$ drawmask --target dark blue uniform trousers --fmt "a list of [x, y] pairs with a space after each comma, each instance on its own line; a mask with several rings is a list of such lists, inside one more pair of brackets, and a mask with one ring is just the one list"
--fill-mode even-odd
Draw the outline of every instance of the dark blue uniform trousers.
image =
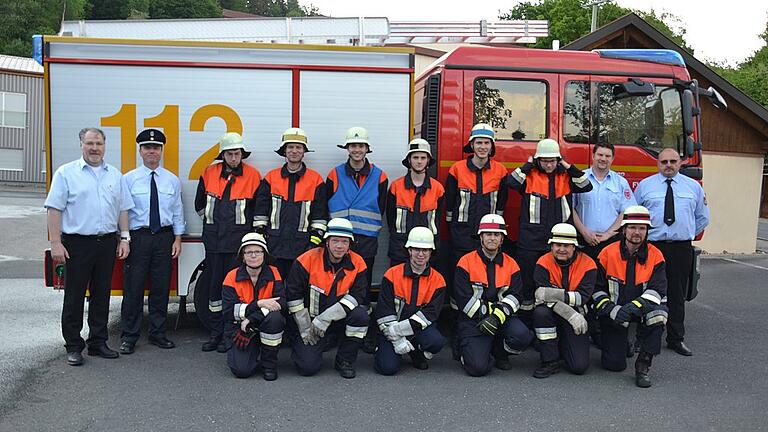
[[[393, 344], [383, 334], [379, 333], [378, 338], [378, 347], [375, 356], [374, 368], [379, 374], [386, 375], [393, 375], [400, 370], [401, 362], [401, 356], [395, 352]], [[446, 343], [446, 339], [433, 324], [414, 335], [407, 338], [416, 350], [434, 354], [438, 353]]]
[[[590, 345], [588, 333], [576, 335], [571, 324], [558, 315], [549, 307], [545, 305], [539, 305], [534, 309], [532, 317], [534, 328], [538, 329], [545, 328], [556, 328], [556, 337], [544, 340], [539, 339], [539, 347], [541, 362], [548, 362], [556, 361], [561, 358], [564, 360], [567, 369], [574, 374], [582, 374], [589, 368], [589, 351]], [[626, 342], [624, 342], [624, 349], [623, 353], [626, 353]]]
[[358, 337], [346, 336], [346, 326], [361, 328], [367, 327], [369, 323], [369, 317], [367, 313], [367, 304], [356, 307], [350, 311], [345, 319], [334, 322], [330, 325], [323, 338], [315, 345], [304, 345], [293, 317], [289, 318], [288, 323], [289, 336], [292, 349], [291, 357], [299, 374], [305, 376], [315, 375], [321, 369], [323, 353], [331, 349], [334, 345], [338, 345], [336, 357], [336, 362], [346, 361], [351, 364], [355, 363], [363, 339]]
[[533, 334], [517, 316], [509, 316], [495, 337], [486, 334], [480, 331], [477, 326], [480, 320], [469, 319], [462, 316], [457, 325], [462, 366], [469, 376], [483, 376], [489, 373], [493, 365], [491, 354], [495, 345], [504, 345], [508, 348], [506, 352], [520, 353], [533, 341]]
[[[628, 336], [628, 328], [618, 325], [608, 317], [600, 317], [599, 321], [601, 330], [601, 364], [603, 368], [612, 371], [622, 371], [626, 369], [627, 365], [626, 359]], [[653, 355], [659, 355], [661, 348], [661, 342], [664, 329], [664, 325], [647, 326], [639, 322], [637, 332], [641, 351], [649, 353]]]
[[[276, 369], [279, 346], [262, 345], [258, 333], [243, 350], [233, 346], [227, 353], [227, 364], [234, 375], [239, 378], [246, 378], [255, 374], [261, 366], [262, 369]], [[286, 320], [279, 311], [271, 311], [259, 322], [255, 324], [260, 332], [271, 334], [278, 334], [284, 331]], [[232, 332], [227, 331], [227, 336], [231, 343]]]

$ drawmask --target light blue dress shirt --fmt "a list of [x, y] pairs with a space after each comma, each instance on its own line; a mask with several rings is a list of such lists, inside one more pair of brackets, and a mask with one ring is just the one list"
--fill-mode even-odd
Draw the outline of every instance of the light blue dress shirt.
[[615, 221], [618, 215], [628, 207], [637, 204], [633, 193], [626, 179], [618, 173], [610, 170], [602, 181], [598, 180], [591, 168], [585, 169], [585, 174], [593, 186], [592, 191], [573, 195], [573, 202], [575, 210], [583, 224], [593, 232], [606, 232]]
[[62, 212], [61, 231], [66, 234], [96, 235], [114, 232], [118, 231], [118, 218], [121, 211], [129, 210], [134, 206], [129, 192], [120, 186], [122, 175], [118, 168], [103, 162], [101, 170], [98, 174], [81, 158], [58, 167], [53, 176], [49, 192], [44, 204], [45, 208], [53, 208]]
[[646, 207], [650, 211], [653, 228], [649, 232], [649, 240], [654, 241], [666, 240], [677, 241], [693, 240], [696, 235], [703, 231], [709, 223], [709, 208], [707, 207], [704, 190], [698, 182], [680, 173], [673, 177], [672, 187], [675, 204], [675, 222], [669, 226], [664, 223], [664, 207], [667, 188], [666, 177], [658, 173], [641, 181], [636, 189], [635, 194], [638, 203]]
[[[186, 224], [184, 219], [181, 192], [181, 186], [179, 178], [163, 167], [158, 167], [155, 171], [155, 181], [157, 186], [160, 221], [162, 227], [172, 226], [174, 235], [181, 235], [185, 232]], [[134, 207], [128, 212], [130, 230], [149, 227], [149, 219], [151, 184], [151, 170], [143, 165], [123, 175], [123, 187], [128, 190], [134, 203]]]

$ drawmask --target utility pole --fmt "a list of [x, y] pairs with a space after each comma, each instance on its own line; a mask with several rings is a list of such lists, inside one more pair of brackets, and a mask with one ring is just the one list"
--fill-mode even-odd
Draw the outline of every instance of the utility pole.
[[598, 19], [598, 11], [600, 5], [611, 1], [613, 0], [595, 0], [591, 2], [585, 4], [582, 6], [586, 8], [590, 7], [592, 8], [591, 31], [592, 33], [597, 29]]

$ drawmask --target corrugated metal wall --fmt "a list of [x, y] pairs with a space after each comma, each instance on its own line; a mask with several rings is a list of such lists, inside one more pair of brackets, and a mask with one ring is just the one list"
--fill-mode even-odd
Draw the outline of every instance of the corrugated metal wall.
[[44, 83], [43, 76], [8, 73], [0, 70], [0, 91], [23, 93], [27, 95], [27, 125], [26, 129], [0, 127], [0, 149], [23, 149], [23, 171], [0, 170], [0, 181], [14, 182], [45, 183], [45, 160], [44, 156], [45, 140], [44, 113]]

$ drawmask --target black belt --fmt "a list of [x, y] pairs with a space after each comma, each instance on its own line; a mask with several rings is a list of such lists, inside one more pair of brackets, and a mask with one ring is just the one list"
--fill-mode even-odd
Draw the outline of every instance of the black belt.
[[157, 233], [153, 233], [150, 228], [146, 227], [138, 228], [139, 229], [130, 230], [131, 233], [141, 233], [158, 234], [162, 233], [171, 232], [173, 231], [172, 226], [163, 226]]
[[652, 245], [654, 243], [658, 243], [677, 244], [690, 244], [692, 240], [654, 240], [656, 241], [651, 241]]
[[81, 239], [102, 240], [106, 239], [110, 237], [116, 237], [117, 232], [111, 232], [109, 233], [93, 235], [89, 235], [73, 234], [62, 233], [62, 236], [65, 237], [77, 238]]

